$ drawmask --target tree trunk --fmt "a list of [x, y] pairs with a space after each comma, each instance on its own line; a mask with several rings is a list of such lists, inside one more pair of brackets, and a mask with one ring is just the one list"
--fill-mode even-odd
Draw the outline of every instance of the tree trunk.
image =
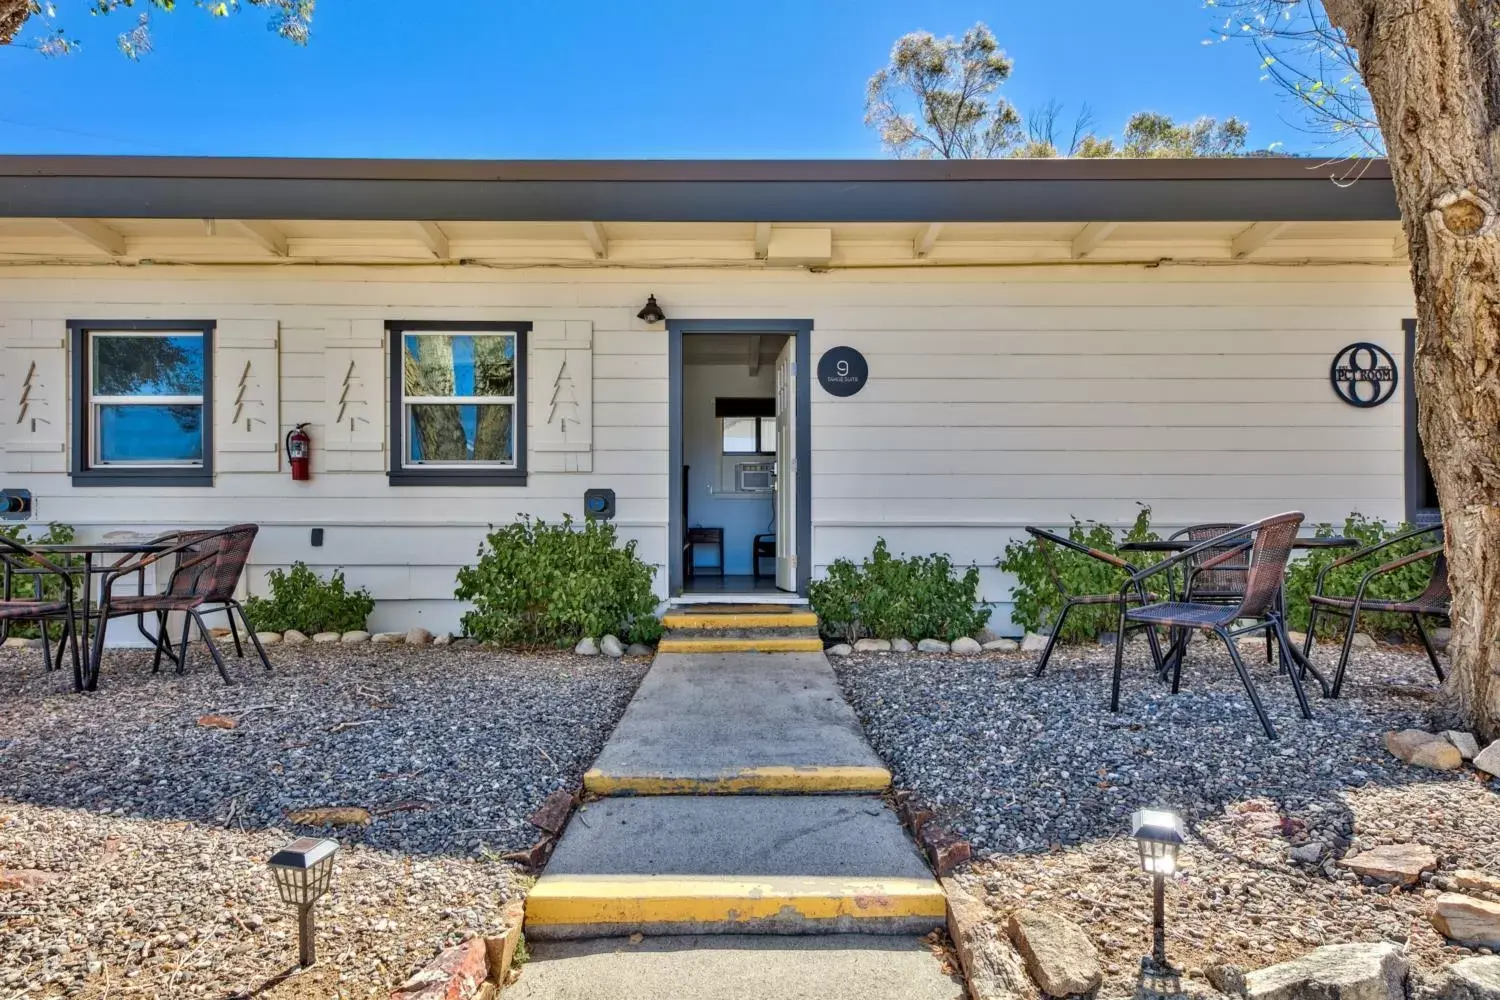
[[26, 21], [36, 11], [32, 0], [0, 0], [0, 45], [10, 44]]
[[1446, 696], [1461, 719], [1487, 739], [1500, 738], [1500, 225], [1496, 216], [1500, 130], [1500, 58], [1496, 52], [1500, 6], [1492, 0], [1324, 0], [1331, 23], [1343, 30], [1359, 54], [1362, 75], [1381, 125], [1410, 251], [1419, 326], [1414, 367], [1421, 439], [1434, 477], [1444, 521], [1454, 601]]

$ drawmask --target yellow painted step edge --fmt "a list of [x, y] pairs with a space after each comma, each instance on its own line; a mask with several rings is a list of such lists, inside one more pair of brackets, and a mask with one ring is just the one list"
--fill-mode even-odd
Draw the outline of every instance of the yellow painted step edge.
[[673, 638], [669, 636], [661, 640], [658, 646], [658, 653], [713, 653], [736, 652], [822, 652], [823, 646], [821, 639], [810, 637], [722, 638]]
[[663, 623], [667, 628], [734, 629], [811, 627], [818, 626], [818, 616], [809, 612], [780, 614], [756, 614], [668, 613], [663, 619]]
[[526, 898], [526, 923], [531, 926], [571, 926], [668, 923], [734, 923], [768, 919], [793, 913], [808, 920], [918, 918], [945, 919], [946, 903], [940, 884], [928, 878], [850, 879], [831, 876], [746, 878], [697, 876], [542, 875]]
[[598, 795], [670, 795], [883, 793], [891, 787], [891, 774], [886, 768], [865, 766], [796, 767], [788, 766], [767, 766], [746, 769], [709, 777], [692, 777], [651, 775], [631, 776], [607, 774], [598, 770], [589, 770], [584, 777], [585, 790]]

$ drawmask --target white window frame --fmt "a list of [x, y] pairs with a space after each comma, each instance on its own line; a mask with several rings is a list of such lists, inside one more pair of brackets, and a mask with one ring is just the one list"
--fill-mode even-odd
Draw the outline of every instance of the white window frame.
[[[720, 417], [719, 421], [720, 425], [719, 436], [722, 456], [726, 457], [745, 456], [773, 456], [777, 454], [775, 435], [775, 417]], [[730, 420], [743, 420], [752, 419], [756, 421], [756, 450], [748, 451], [731, 451], [725, 449], [726, 422]], [[762, 437], [762, 421], [771, 421], [770, 450], [763, 450], [766, 443]]]
[[[202, 469], [206, 467], [210, 439], [204, 429], [210, 417], [205, 393], [190, 395], [100, 395], [95, 393], [97, 356], [94, 345], [100, 338], [125, 337], [137, 339], [157, 337], [195, 337], [202, 342], [205, 359], [212, 344], [201, 328], [134, 330], [126, 328], [89, 328], [83, 343], [88, 354], [86, 371], [88, 375], [86, 390], [89, 416], [89, 439], [87, 443], [91, 468], [112, 470], [121, 469]], [[199, 431], [204, 453], [199, 459], [180, 461], [108, 461], [102, 456], [100, 407], [113, 405], [164, 406], [198, 406], [201, 412]], [[210, 369], [205, 361], [203, 376], [206, 387]]]
[[[517, 331], [510, 330], [460, 329], [429, 329], [414, 327], [399, 330], [397, 350], [404, 359], [405, 341], [408, 336], [478, 337], [509, 337], [512, 341], [513, 375], [513, 390], [510, 396], [408, 396], [404, 380], [404, 366], [401, 383], [394, 388], [399, 392], [402, 437], [401, 469], [415, 471], [438, 470], [514, 470], [520, 467], [521, 438], [517, 422], [525, 419], [514, 388], [524, 376], [520, 355], [522, 341]], [[510, 405], [512, 409], [510, 428], [512, 461], [508, 462], [486, 461], [412, 461], [411, 409], [415, 405]]]

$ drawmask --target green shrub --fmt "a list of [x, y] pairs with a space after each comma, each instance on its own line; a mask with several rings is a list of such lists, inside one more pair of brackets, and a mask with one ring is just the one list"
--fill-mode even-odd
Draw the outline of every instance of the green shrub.
[[[0, 536], [25, 544], [66, 544], [75, 540], [75, 529], [71, 526], [54, 522], [48, 524], [45, 531], [38, 533], [35, 526], [17, 523], [0, 524]], [[35, 577], [16, 575], [12, 577], [11, 596], [20, 599], [35, 597]], [[39, 624], [31, 622], [11, 622], [6, 636], [26, 638], [36, 638], [40, 636]], [[54, 573], [42, 576], [44, 599], [60, 600], [64, 592], [62, 582]], [[48, 561], [60, 566], [66, 562], [66, 556], [47, 555]], [[62, 623], [49, 625], [49, 634], [59, 637], [62, 633]]]
[[603, 521], [586, 521], [577, 527], [569, 516], [557, 525], [524, 516], [512, 524], [491, 531], [478, 551], [478, 565], [459, 569], [455, 597], [475, 604], [461, 619], [466, 634], [480, 640], [510, 645], [570, 645], [581, 638], [614, 634], [635, 642], [655, 642], [663, 628], [654, 613], [658, 602], [653, 590], [653, 568], [637, 557], [634, 540], [619, 547], [614, 525]]
[[948, 641], [976, 633], [986, 625], [991, 611], [978, 605], [979, 570], [971, 566], [959, 577], [950, 559], [944, 555], [916, 556], [904, 559], [891, 556], [884, 539], [879, 539], [871, 556], [858, 566], [848, 559], [838, 559], [830, 566], [824, 579], [811, 583], [809, 593], [812, 609], [818, 614], [825, 635], [852, 641], [869, 635], [885, 638], [937, 638]]
[[[1314, 591], [1319, 572], [1338, 559], [1348, 555], [1348, 550], [1312, 550], [1289, 566], [1286, 585], [1287, 608], [1289, 627], [1299, 631], [1306, 629], [1310, 616], [1308, 598]], [[1353, 596], [1364, 573], [1412, 553], [1437, 546], [1441, 543], [1441, 535], [1433, 533], [1396, 544], [1357, 562], [1332, 570], [1325, 581], [1324, 593], [1342, 596]], [[1430, 577], [1433, 561], [1424, 560], [1373, 579], [1365, 595], [1372, 599], [1399, 600], [1416, 596], [1424, 589]], [[1317, 525], [1314, 533], [1322, 538], [1338, 533], [1357, 540], [1363, 548], [1412, 529], [1410, 524], [1389, 526], [1381, 520], [1368, 518], [1356, 512], [1349, 515], [1340, 532], [1327, 522]], [[1415, 629], [1408, 615], [1361, 613], [1360, 628], [1383, 634], [1396, 632], [1415, 640]], [[1342, 635], [1344, 620], [1336, 615], [1320, 615], [1318, 633], [1321, 638]]]
[[[1047, 569], [1049, 556], [1070, 595], [1117, 593], [1125, 581], [1124, 572], [1102, 561], [1053, 544], [1049, 553], [1043, 551], [1041, 540], [1029, 535], [1008, 545], [997, 567], [1016, 577], [1011, 620], [1028, 631], [1039, 632], [1052, 627], [1065, 602]], [[1159, 536], [1150, 529], [1151, 508], [1143, 503], [1132, 526], [1119, 538], [1111, 527], [1098, 522], [1074, 520], [1066, 536], [1081, 545], [1119, 555], [1118, 546], [1125, 541], [1157, 540]], [[1059, 639], [1066, 642], [1093, 641], [1100, 632], [1115, 630], [1118, 623], [1118, 608], [1109, 606], [1079, 606], [1070, 613]], [[1161, 558], [1151, 553], [1125, 553], [1123, 558], [1140, 568]], [[1165, 579], [1150, 582], [1154, 590], [1165, 590]]]
[[341, 632], [363, 630], [375, 604], [373, 597], [363, 588], [352, 592], [348, 591], [342, 572], [336, 571], [328, 581], [323, 580], [302, 562], [295, 562], [289, 571], [272, 570], [269, 575], [270, 594], [269, 598], [251, 597], [245, 603], [245, 614], [255, 630], [281, 632], [295, 629], [309, 635], [321, 632]]

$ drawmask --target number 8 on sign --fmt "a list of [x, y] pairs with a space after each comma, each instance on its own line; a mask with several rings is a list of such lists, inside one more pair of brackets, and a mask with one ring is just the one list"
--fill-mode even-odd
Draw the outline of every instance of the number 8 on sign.
[[1335, 356], [1330, 369], [1330, 381], [1336, 394], [1349, 405], [1361, 408], [1377, 406], [1389, 400], [1396, 390], [1398, 379], [1396, 363], [1391, 355], [1383, 347], [1367, 342], [1359, 342], [1348, 346]]

